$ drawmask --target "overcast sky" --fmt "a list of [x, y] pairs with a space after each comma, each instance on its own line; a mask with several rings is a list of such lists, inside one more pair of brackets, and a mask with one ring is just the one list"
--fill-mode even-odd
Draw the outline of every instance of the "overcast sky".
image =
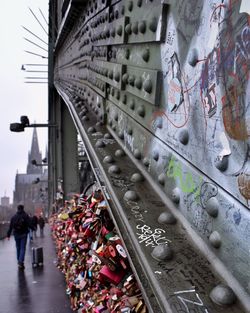
[[[37, 47], [24, 39], [24, 37], [47, 49], [45, 44], [22, 28], [22, 25], [47, 42], [47, 36], [45, 32], [34, 17], [29, 9], [30, 8], [45, 29], [47, 30], [47, 26], [40, 10], [48, 21], [48, 0], [15, 0], [13, 1], [0, 1], [0, 44], [1, 48], [0, 59], [0, 71], [1, 75], [0, 82], [0, 108], [1, 112], [0, 131], [0, 197], [5, 194], [10, 197], [12, 203], [15, 178], [16, 172], [25, 173], [28, 160], [28, 153], [31, 147], [33, 128], [28, 128], [23, 132], [18, 133], [10, 132], [9, 128], [9, 124], [13, 122], [20, 122], [20, 115], [27, 115], [32, 123], [47, 123], [47, 105], [48, 101], [47, 84], [28, 84], [24, 83], [25, 77], [38, 76], [46, 77], [47, 73], [30, 73], [21, 71], [22, 64], [47, 64], [47, 60], [24, 52], [26, 50], [47, 56], [47, 52]], [[47, 132], [46, 128], [37, 128], [39, 146], [44, 156], [47, 143]], [[26, 66], [26, 70], [46, 70], [47, 67]]]

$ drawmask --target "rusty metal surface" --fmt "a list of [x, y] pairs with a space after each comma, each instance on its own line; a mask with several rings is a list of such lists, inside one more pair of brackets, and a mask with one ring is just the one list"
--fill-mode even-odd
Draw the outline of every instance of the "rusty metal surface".
[[[226, 306], [226, 312], [250, 312], [250, 290], [249, 255], [250, 251], [249, 190], [249, 100], [250, 8], [247, 0], [151, 1], [121, 1], [109, 3], [101, 0], [87, 3], [81, 10], [76, 6], [79, 17], [72, 20], [70, 13], [67, 31], [59, 33], [57, 42], [61, 42], [55, 51], [55, 85], [59, 93], [68, 106], [76, 125], [84, 140], [94, 167], [103, 177], [102, 184], [110, 195], [110, 207], [130, 251], [132, 262], [145, 279], [140, 278], [146, 295], [154, 294], [156, 301], [151, 308], [153, 312], [218, 312], [225, 312], [225, 307], [214, 303], [222, 301], [216, 298], [222, 291], [214, 288], [222, 281], [231, 287], [238, 298], [235, 304]], [[159, 246], [171, 247], [171, 251], [159, 252], [174, 254], [170, 261], [156, 261], [153, 256]], [[160, 224], [169, 220], [176, 219], [176, 224]], [[120, 148], [127, 153], [121, 156]]]

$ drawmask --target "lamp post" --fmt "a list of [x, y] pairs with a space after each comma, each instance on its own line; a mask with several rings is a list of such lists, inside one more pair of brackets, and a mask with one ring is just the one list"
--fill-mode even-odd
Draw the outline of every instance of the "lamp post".
[[[10, 126], [10, 131], [15, 132], [22, 132], [28, 127], [49, 127], [47, 128], [53, 127], [57, 127], [57, 124], [45, 123], [47, 124], [30, 124], [29, 120], [27, 116], [21, 116], [20, 119], [20, 123], [11, 123]], [[36, 180], [32, 182], [32, 183], [36, 184], [42, 182], [47, 183], [48, 187], [49, 187], [48, 190], [50, 190], [51, 185], [52, 181], [48, 180], [40, 180], [38, 177]], [[53, 166], [52, 165], [51, 163], [45, 164], [37, 164], [36, 160], [32, 160], [32, 164], [38, 166], [49, 166], [49, 168]], [[47, 217], [48, 215], [49, 217], [49, 207], [51, 203], [50, 194], [49, 192], [48, 205]], [[47, 162], [47, 158], [46, 160], [44, 159], [45, 163]]]
[[27, 116], [21, 116], [20, 121], [22, 123], [11, 123], [10, 126], [10, 131], [15, 132], [21, 132], [25, 130], [25, 128], [30, 127], [57, 127], [57, 125], [55, 124], [49, 124], [51, 123], [43, 124], [30, 124], [29, 120]]

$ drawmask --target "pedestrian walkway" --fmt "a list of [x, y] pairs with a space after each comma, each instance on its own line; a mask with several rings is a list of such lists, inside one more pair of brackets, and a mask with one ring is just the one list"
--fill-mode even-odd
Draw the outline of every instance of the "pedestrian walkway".
[[[15, 241], [13, 236], [9, 240], [0, 240], [0, 313], [11, 313], [15, 312], [24, 313], [71, 313], [69, 297], [65, 294], [65, 280], [63, 274], [56, 268], [56, 256], [54, 243], [51, 237], [49, 225], [47, 223], [44, 230], [44, 237], [39, 237], [39, 230], [36, 237], [31, 244], [28, 239], [25, 262], [25, 270], [21, 270], [17, 268]], [[32, 268], [32, 247], [43, 246], [44, 252], [44, 267]]]

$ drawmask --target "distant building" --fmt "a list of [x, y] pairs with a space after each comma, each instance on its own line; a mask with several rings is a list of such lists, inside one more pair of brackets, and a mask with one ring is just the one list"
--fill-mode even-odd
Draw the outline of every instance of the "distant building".
[[[32, 140], [31, 149], [28, 155], [28, 161], [26, 173], [22, 174], [17, 173], [15, 179], [15, 188], [13, 198], [13, 206], [15, 207], [19, 204], [23, 204], [27, 212], [34, 214], [46, 210], [47, 202], [48, 180], [48, 174], [47, 167], [41, 166], [42, 162], [42, 155], [39, 149], [38, 139], [37, 134], [36, 128], [34, 128]], [[31, 162], [35, 159], [37, 166]]]
[[6, 196], [2, 196], [4, 197], [1, 197], [1, 206], [4, 206], [9, 207], [10, 205], [10, 198]]

